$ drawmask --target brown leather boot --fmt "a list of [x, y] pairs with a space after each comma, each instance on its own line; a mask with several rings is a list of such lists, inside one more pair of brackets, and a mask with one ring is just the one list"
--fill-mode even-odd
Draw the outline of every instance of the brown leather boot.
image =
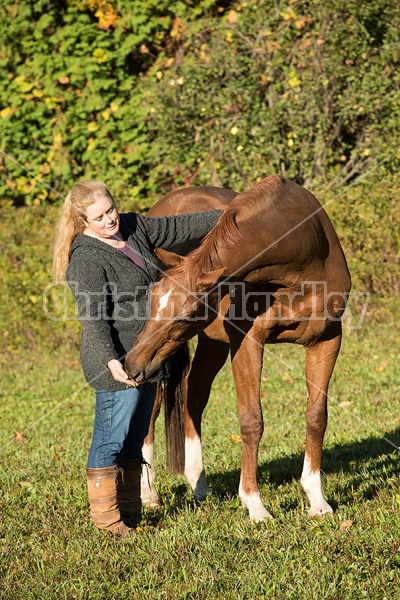
[[115, 536], [127, 537], [133, 530], [122, 521], [117, 499], [117, 475], [119, 470], [116, 465], [111, 467], [101, 468], [87, 468], [87, 481], [91, 514], [94, 520], [95, 525], [98, 529], [111, 531]]
[[141, 522], [141, 481], [142, 457], [134, 459], [116, 459], [116, 464], [118, 469], [117, 478], [117, 499], [122, 521], [131, 528], [135, 527]]

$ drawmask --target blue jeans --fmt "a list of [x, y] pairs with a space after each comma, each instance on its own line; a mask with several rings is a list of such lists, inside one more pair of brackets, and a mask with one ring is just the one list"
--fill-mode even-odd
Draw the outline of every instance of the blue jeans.
[[140, 457], [144, 439], [148, 433], [149, 425], [156, 395], [157, 383], [152, 383], [139, 386], [135, 388], [131, 387], [125, 390], [111, 392], [99, 389], [96, 390], [96, 399], [95, 416], [92, 441], [89, 453], [87, 467], [92, 468], [100, 468], [114, 466], [116, 459], [131, 459]]

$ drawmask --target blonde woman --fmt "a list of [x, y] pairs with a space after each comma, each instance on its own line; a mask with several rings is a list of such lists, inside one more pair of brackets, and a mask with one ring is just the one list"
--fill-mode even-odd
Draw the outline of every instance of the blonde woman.
[[151, 384], [139, 385], [130, 379], [124, 369], [124, 357], [132, 347], [145, 323], [149, 286], [158, 279], [158, 269], [154, 251], [155, 247], [167, 248], [190, 239], [200, 239], [209, 232], [216, 223], [222, 211], [166, 217], [147, 217], [136, 213], [119, 214], [113, 197], [104, 183], [92, 180], [86, 180], [78, 183], [67, 196], [58, 228], [54, 251], [53, 274], [56, 281], [66, 280], [72, 291], [82, 328], [80, 362], [88, 384], [96, 390], [96, 401], [93, 434], [87, 465], [87, 480], [91, 513], [97, 528], [111, 531], [115, 535], [128, 536], [141, 518], [140, 480], [142, 460], [141, 447], [147, 434], [156, 392], [156, 382], [166, 376], [165, 367], [158, 370]]

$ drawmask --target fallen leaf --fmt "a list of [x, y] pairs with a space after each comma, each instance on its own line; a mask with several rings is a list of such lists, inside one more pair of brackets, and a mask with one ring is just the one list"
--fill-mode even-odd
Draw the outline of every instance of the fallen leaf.
[[14, 439], [17, 441], [23, 442], [27, 441], [27, 438], [23, 436], [23, 433], [18, 431], [16, 431], [14, 435]]
[[241, 443], [242, 441], [241, 437], [239, 436], [241, 435], [237, 435], [233, 434], [231, 436], [232, 441], [236, 443]]
[[386, 360], [382, 362], [381, 363], [378, 367], [375, 368], [376, 372], [380, 373], [381, 372], [389, 365], [389, 362], [390, 361]]
[[20, 481], [20, 485], [23, 487], [25, 487], [29, 489], [33, 489], [33, 487], [32, 483], [31, 483], [27, 481]]
[[340, 523], [340, 528], [342, 529], [349, 530], [352, 525], [352, 521], [350, 520], [345, 520]]
[[293, 381], [290, 375], [288, 374], [290, 373], [285, 372], [283, 376], [282, 377], [283, 381], [290, 383], [294, 382]]
[[344, 401], [339, 403], [339, 406], [343, 407], [347, 407], [352, 405], [352, 402], [350, 401]]

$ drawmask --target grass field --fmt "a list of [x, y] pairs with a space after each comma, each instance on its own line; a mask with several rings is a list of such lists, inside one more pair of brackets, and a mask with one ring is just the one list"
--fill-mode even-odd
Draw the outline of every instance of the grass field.
[[202, 505], [195, 502], [183, 479], [170, 476], [164, 467], [165, 447], [160, 419], [157, 442], [158, 488], [164, 504], [159, 512], [144, 511], [140, 532], [132, 539], [119, 541], [95, 531], [90, 518], [86, 493], [85, 467], [93, 417], [94, 393], [85, 386], [77, 359], [69, 354], [43, 355], [8, 364], [4, 358], [1, 396], [0, 599], [27, 600], [35, 598], [86, 599], [281, 599], [363, 599], [398, 600], [400, 596], [400, 524], [399, 453], [391, 443], [400, 446], [400, 387], [398, 357], [400, 330], [396, 314], [374, 321], [371, 309], [361, 330], [345, 330], [345, 339], [330, 388], [329, 421], [322, 464], [325, 495], [336, 511], [332, 517], [307, 519], [308, 501], [299, 484], [305, 440], [305, 384], [303, 376], [304, 349], [287, 345], [266, 347], [262, 387], [265, 429], [259, 455], [259, 480], [266, 507], [276, 518], [271, 522], [251, 525], [237, 498], [241, 447], [234, 388], [229, 363], [224, 368], [216, 380], [203, 423], [204, 459], [212, 494]]

